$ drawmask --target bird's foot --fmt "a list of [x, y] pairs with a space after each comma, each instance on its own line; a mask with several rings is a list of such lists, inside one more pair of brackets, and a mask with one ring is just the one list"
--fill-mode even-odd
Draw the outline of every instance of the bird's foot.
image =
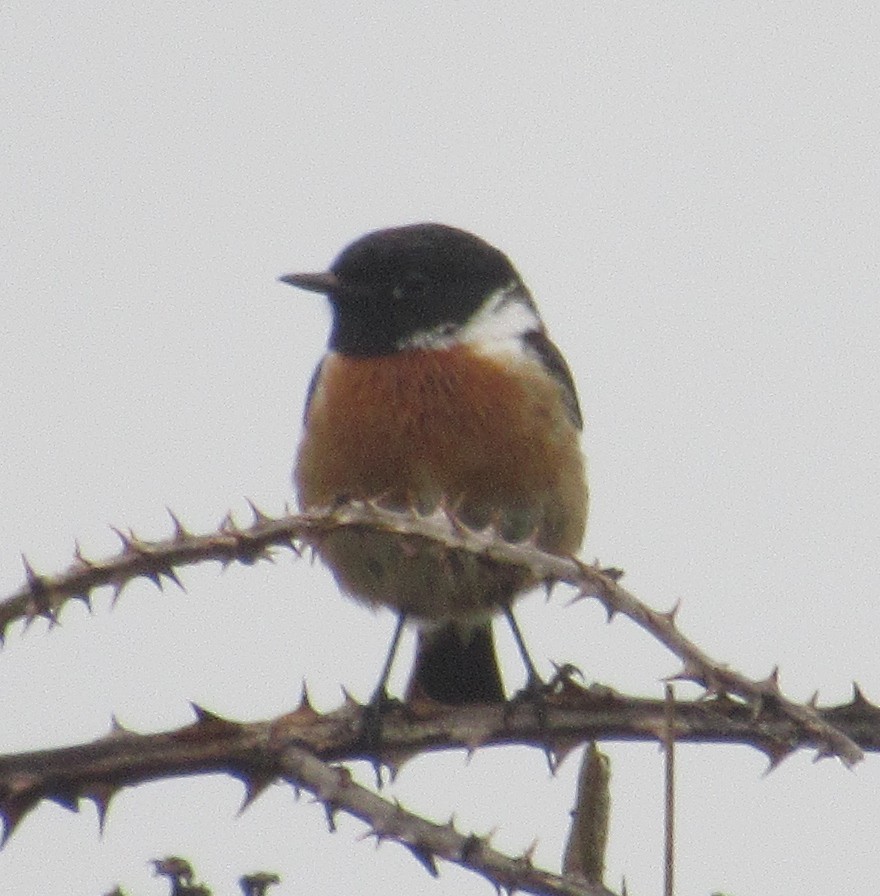
[[381, 755], [382, 737], [382, 731], [384, 719], [389, 713], [403, 708], [404, 704], [399, 700], [389, 696], [384, 686], [380, 686], [374, 693], [369, 702], [364, 706], [359, 739], [359, 746], [369, 759], [373, 766], [376, 777], [377, 789], [383, 787]]
[[[546, 683], [533, 669], [524, 687], [519, 691], [504, 705], [504, 723], [523, 705], [531, 707], [534, 713], [539, 734], [544, 740], [549, 733], [548, 724], [549, 699], [561, 692], [574, 677], [584, 678], [579, 668], [570, 663], [554, 664], [556, 671], [553, 677]], [[550, 772], [555, 775], [558, 762], [558, 758], [551, 748], [545, 744], [544, 750]]]

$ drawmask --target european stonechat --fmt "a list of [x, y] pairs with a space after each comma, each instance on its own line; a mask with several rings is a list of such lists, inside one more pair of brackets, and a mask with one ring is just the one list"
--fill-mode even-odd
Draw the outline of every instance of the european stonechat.
[[[578, 550], [585, 531], [588, 502], [585, 466], [579, 442], [583, 419], [568, 365], [548, 335], [528, 290], [506, 255], [476, 236], [449, 226], [425, 223], [371, 232], [346, 248], [325, 272], [281, 276], [283, 282], [328, 296], [333, 315], [328, 348], [311, 381], [293, 480], [303, 510], [332, 506], [347, 500], [375, 500], [392, 507], [429, 511], [443, 504], [471, 528], [492, 525], [511, 542], [531, 538], [543, 550], [566, 556]], [[506, 613], [529, 671], [529, 685], [539, 683], [509, 609], [515, 598], [538, 583], [523, 569], [499, 565], [477, 556], [445, 550], [426, 541], [346, 527], [324, 536], [315, 547], [345, 592], [369, 604], [390, 606], [400, 614], [397, 631], [376, 697], [384, 695], [385, 680], [405, 618], [419, 627], [418, 652], [407, 695], [423, 694], [446, 704], [501, 701], [505, 698], [491, 634], [491, 615]]]

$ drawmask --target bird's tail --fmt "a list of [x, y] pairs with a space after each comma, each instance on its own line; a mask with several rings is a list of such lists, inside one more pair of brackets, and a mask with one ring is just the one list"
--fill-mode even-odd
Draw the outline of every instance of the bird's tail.
[[495, 652], [491, 623], [487, 622], [465, 628], [459, 624], [447, 623], [435, 628], [423, 628], [419, 630], [415, 666], [406, 692], [407, 700], [423, 695], [442, 703], [450, 705], [504, 702], [505, 695]]

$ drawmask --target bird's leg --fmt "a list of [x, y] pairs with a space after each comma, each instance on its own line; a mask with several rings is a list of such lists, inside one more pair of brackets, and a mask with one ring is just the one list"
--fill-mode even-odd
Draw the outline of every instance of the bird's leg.
[[504, 608], [504, 613], [512, 632], [518, 649], [527, 672], [527, 680], [525, 686], [518, 696], [523, 697], [537, 697], [542, 696], [547, 687], [537, 671], [526, 646], [520, 629], [513, 615], [511, 607], [507, 604]]
[[540, 677], [528, 652], [520, 629], [508, 605], [504, 610], [505, 615], [513, 634], [522, 659], [527, 671], [527, 681], [525, 686], [514, 699], [519, 700], [534, 698], [541, 698], [553, 693], [559, 688], [575, 677], [583, 679], [583, 675], [578, 667], [570, 663], [565, 663], [556, 666], [556, 673], [550, 681], [546, 682]]
[[405, 611], [399, 611], [396, 625], [385, 661], [381, 671], [379, 680], [368, 705], [373, 706], [379, 706], [391, 702], [386, 689], [387, 684], [402, 634], [407, 615]]
[[[545, 699], [552, 689], [555, 683], [548, 684], [540, 677], [527, 649], [521, 632], [509, 605], [504, 607], [504, 613], [512, 632], [522, 659], [527, 671], [527, 680], [525, 686], [505, 705], [504, 714], [505, 721], [523, 703], [529, 704], [533, 707], [539, 731], [543, 734], [547, 727], [547, 708]], [[553, 775], [557, 763], [553, 753], [549, 746], [545, 746], [544, 750], [549, 770]]]
[[[520, 705], [524, 703], [531, 704], [534, 709], [539, 730], [543, 735], [547, 730], [547, 707], [546, 698], [554, 693], [574, 675], [582, 676], [578, 668], [567, 663], [557, 667], [557, 671], [551, 682], [545, 682], [539, 675], [526, 647], [522, 634], [514, 618], [510, 606], [505, 606], [504, 612], [513, 634], [527, 672], [527, 681], [525, 687], [521, 690], [506, 704], [504, 712], [505, 720]], [[558, 757], [550, 746], [545, 746], [544, 751], [551, 774], [555, 774], [558, 762]]]
[[378, 757], [381, 740], [383, 715], [399, 702], [389, 697], [387, 690], [387, 684], [402, 634], [407, 615], [404, 610], [398, 614], [397, 622], [389, 649], [376, 687], [369, 701], [364, 708], [361, 739], [364, 749], [372, 755], [378, 783], [381, 787], [381, 775]]

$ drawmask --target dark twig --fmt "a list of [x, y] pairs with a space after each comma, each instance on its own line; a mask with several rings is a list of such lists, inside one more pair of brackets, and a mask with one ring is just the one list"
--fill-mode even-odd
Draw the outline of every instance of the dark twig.
[[664, 896], [674, 896], [674, 846], [675, 829], [674, 825], [675, 797], [675, 699], [672, 685], [665, 684], [665, 709], [663, 737], [663, 744], [665, 756], [664, 774]]
[[[381, 756], [365, 755], [361, 735], [364, 707], [350, 700], [336, 711], [320, 715], [304, 700], [295, 711], [268, 722], [237, 723], [197, 707], [195, 722], [184, 728], [163, 733], [142, 735], [115, 726], [105, 738], [77, 746], [0, 756], [0, 808], [5, 838], [41, 800], [52, 800], [75, 811], [81, 798], [94, 801], [103, 820], [113, 796], [126, 786], [185, 775], [228, 773], [240, 778], [246, 785], [245, 806], [283, 773], [282, 753], [292, 743], [327, 762], [374, 758], [395, 768], [424, 750], [461, 749], [473, 751], [482, 746], [516, 743], [552, 750], [558, 760], [579, 744], [595, 739], [657, 742], [665, 728], [666, 701], [629, 698], [602, 687], [583, 688], [568, 680], [561, 691], [548, 697], [546, 715], [541, 725], [527, 707], [489, 706], [444, 707], [424, 701], [391, 712], [384, 718]], [[708, 700], [678, 702], [675, 707], [676, 742], [747, 743], [765, 752], [773, 762], [781, 755], [813, 744], [802, 739], [804, 733], [785, 718], [756, 718], [748, 706], [723, 696]], [[858, 692], [849, 704], [816, 710], [823, 717], [831, 718], [867, 749], [880, 752], [880, 711]]]
[[120, 532], [123, 547], [119, 555], [105, 560], [87, 559], [78, 548], [71, 568], [55, 577], [39, 575], [25, 560], [26, 583], [20, 591], [0, 603], [0, 634], [16, 619], [30, 620], [40, 615], [53, 620], [61, 606], [72, 597], [89, 602], [93, 589], [111, 585], [117, 594], [133, 578], [146, 577], [161, 587], [163, 578], [179, 583], [177, 568], [210, 560], [250, 563], [270, 557], [272, 547], [285, 546], [298, 550], [297, 544], [319, 543], [325, 534], [342, 526], [378, 529], [398, 534], [404, 539], [427, 539], [451, 551], [475, 552], [493, 562], [527, 567], [536, 582], [565, 582], [577, 588], [581, 596], [601, 600], [610, 618], [617, 614], [625, 615], [662, 643], [682, 661], [683, 666], [676, 678], [701, 684], [709, 694], [728, 693], [743, 698], [757, 714], [772, 710], [789, 719], [802, 733], [802, 739], [815, 744], [821, 756], [834, 754], [849, 766], [863, 758], [858, 745], [809, 705], [795, 703], [781, 694], [776, 669], [764, 680], [752, 680], [713, 659], [677, 629], [674, 610], [665, 613], [652, 610], [620, 585], [614, 572], [540, 551], [533, 543], [506, 543], [492, 528], [478, 532], [467, 528], [442, 508], [429, 515], [391, 511], [376, 504], [359, 502], [324, 511], [272, 519], [253, 507], [254, 521], [249, 527], [238, 527], [227, 515], [218, 532], [200, 536], [189, 534], [173, 515], [174, 533], [169, 540], [150, 542]]

